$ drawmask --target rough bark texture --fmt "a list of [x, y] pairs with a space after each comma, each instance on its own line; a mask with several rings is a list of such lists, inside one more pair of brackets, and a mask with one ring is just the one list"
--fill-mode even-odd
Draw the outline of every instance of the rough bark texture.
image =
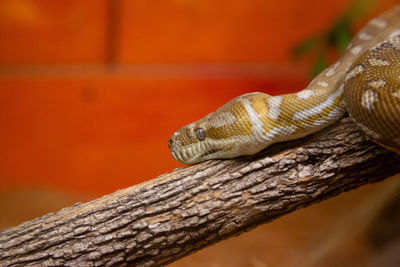
[[160, 266], [171, 262], [204, 247], [241, 233], [299, 208], [312, 204], [367, 183], [379, 181], [400, 171], [400, 156], [381, 148], [366, 138], [349, 118], [343, 118], [340, 122], [310, 137], [286, 143], [277, 144], [252, 157], [244, 157], [232, 160], [217, 160], [179, 169], [150, 181], [111, 194], [84, 204], [78, 204], [44, 216], [0, 232], [0, 266], [32, 266], [36, 265], [69, 266]]

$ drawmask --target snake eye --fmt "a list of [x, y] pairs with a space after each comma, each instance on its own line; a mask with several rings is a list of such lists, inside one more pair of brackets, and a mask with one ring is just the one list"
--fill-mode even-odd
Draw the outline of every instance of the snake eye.
[[201, 128], [197, 128], [195, 131], [196, 136], [199, 141], [203, 141], [205, 138], [205, 133], [203, 129]]

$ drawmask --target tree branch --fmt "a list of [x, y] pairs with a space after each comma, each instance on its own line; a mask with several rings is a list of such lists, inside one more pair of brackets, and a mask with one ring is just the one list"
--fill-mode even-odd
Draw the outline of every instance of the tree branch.
[[160, 266], [174, 261], [199, 249], [243, 232], [295, 210], [365, 184], [381, 180], [400, 172], [400, 156], [378, 146], [366, 138], [349, 118], [344, 118], [336, 124], [314, 135], [300, 140], [277, 144], [254, 156], [228, 160], [215, 160], [192, 166], [178, 169], [147, 182], [122, 190], [87, 203], [75, 205], [5, 230], [0, 233], [0, 266], [31, 266], [38, 265], [65, 266], [125, 266]]

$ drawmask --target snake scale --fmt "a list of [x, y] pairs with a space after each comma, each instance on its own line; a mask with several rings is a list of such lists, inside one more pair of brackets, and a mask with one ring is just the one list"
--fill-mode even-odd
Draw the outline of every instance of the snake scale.
[[273, 143], [300, 138], [313, 133], [337, 121], [347, 111], [359, 127], [374, 141], [384, 147], [400, 154], [400, 4], [392, 9], [373, 19], [355, 36], [340, 59], [321, 73], [304, 89], [296, 93], [274, 96], [259, 92], [249, 93], [237, 97], [203, 118], [181, 128], [173, 134], [169, 140], [169, 148], [174, 158], [185, 164], [193, 164], [211, 159], [230, 158], [257, 153]]

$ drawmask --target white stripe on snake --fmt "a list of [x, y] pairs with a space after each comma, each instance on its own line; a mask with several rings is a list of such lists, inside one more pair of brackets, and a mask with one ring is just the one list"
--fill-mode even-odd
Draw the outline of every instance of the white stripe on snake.
[[373, 140], [388, 149], [400, 154], [400, 5], [370, 21], [353, 39], [343, 56], [333, 65], [322, 72], [303, 90], [297, 93], [275, 96], [258, 92], [242, 95], [230, 101], [214, 112], [197, 121], [183, 127], [173, 134], [169, 141], [169, 147], [174, 158], [185, 164], [195, 164], [209, 159], [230, 158], [257, 153], [273, 143], [300, 138], [313, 133], [337, 121], [347, 111], [364, 132]]

